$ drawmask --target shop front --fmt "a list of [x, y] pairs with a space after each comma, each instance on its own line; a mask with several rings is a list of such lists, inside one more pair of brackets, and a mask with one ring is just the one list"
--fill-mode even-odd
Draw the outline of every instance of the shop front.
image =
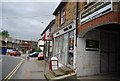
[[65, 26], [60, 30], [54, 34], [54, 57], [55, 55], [58, 59], [59, 65], [59, 67], [63, 66], [67, 66], [73, 68], [75, 59], [74, 60], [75, 56], [75, 47], [74, 43], [75, 45], [76, 35], [75, 37], [76, 33], [75, 27], [75, 23], [73, 20], [72, 22]]

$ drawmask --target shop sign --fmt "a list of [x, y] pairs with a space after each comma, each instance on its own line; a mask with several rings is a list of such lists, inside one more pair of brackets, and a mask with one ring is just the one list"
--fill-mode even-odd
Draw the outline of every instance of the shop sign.
[[94, 5], [83, 12], [81, 14], [80, 23], [83, 24], [94, 19], [99, 17], [111, 11], [112, 11], [112, 1], [110, 0], [105, 0], [103, 1], [99, 2], [101, 1], [98, 2]]
[[86, 40], [86, 51], [99, 51], [99, 41], [97, 40]]

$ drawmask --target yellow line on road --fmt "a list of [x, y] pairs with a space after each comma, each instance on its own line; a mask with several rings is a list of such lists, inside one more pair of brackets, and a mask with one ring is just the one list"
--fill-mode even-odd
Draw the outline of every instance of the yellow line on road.
[[8, 81], [15, 73], [19, 68], [21, 64], [22, 64], [25, 59], [22, 59], [16, 67], [5, 77], [2, 81], [6, 81], [7, 80]]
[[16, 72], [19, 68], [23, 62], [25, 60], [22, 60], [19, 64], [18, 66], [14, 71], [9, 77], [7, 81], [10, 79], [11, 79], [11, 78]]

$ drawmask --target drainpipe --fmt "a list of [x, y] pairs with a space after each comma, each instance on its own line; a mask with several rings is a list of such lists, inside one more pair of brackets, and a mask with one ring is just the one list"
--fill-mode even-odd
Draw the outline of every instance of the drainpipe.
[[75, 46], [77, 47], [77, 34], [78, 22], [78, 0], [76, 0], [76, 42]]
[[76, 61], [77, 61], [76, 57], [77, 59], [77, 52], [76, 47], [77, 49], [77, 31], [78, 23], [77, 25], [78, 21], [78, 0], [76, 0], [76, 17], [75, 21], [76, 19], [75, 24], [76, 28], [75, 35], [75, 42], [74, 55], [74, 65], [73, 65], [75, 72], [77, 72]]

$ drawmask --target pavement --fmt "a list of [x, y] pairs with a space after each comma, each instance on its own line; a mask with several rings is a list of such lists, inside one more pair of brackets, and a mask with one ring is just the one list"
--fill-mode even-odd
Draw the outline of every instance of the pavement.
[[[11, 79], [45, 79], [44, 74], [47, 70], [48, 72], [48, 68], [49, 68], [47, 63], [43, 60], [37, 60], [37, 58], [31, 57], [28, 61], [27, 59], [27, 55], [22, 55], [21, 57], [25, 59], [24, 63], [21, 65], [21, 66], [13, 76]], [[46, 69], [45, 67], [46, 65]]]
[[116, 73], [112, 73], [106, 74], [108, 73], [104, 74], [106, 73], [98, 75], [91, 76], [87, 76], [81, 77], [83, 76], [76, 78], [79, 79], [81, 81], [120, 81], [120, 75]]

